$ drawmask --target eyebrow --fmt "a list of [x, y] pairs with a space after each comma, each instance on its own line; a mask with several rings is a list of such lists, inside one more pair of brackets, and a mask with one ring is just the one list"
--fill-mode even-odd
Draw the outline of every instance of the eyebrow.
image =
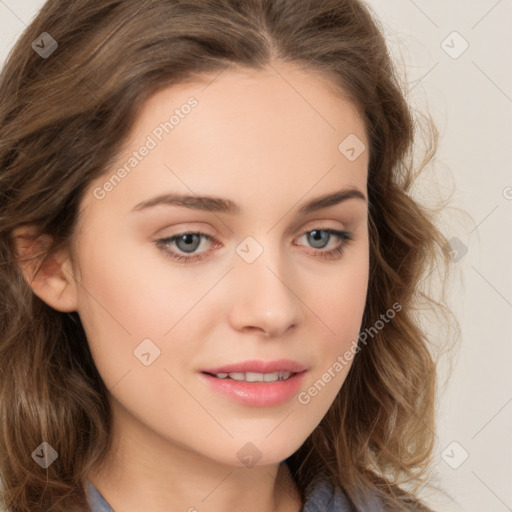
[[[137, 204], [132, 209], [132, 211], [141, 211], [159, 205], [173, 205], [202, 211], [226, 213], [232, 215], [237, 215], [241, 213], [241, 209], [237, 204], [230, 200], [222, 198], [209, 196], [202, 196], [175, 194], [163, 194]], [[299, 210], [299, 214], [303, 215], [344, 202], [344, 201], [355, 198], [366, 202], [368, 198], [356, 187], [352, 188], [344, 189], [315, 198], [303, 205]]]

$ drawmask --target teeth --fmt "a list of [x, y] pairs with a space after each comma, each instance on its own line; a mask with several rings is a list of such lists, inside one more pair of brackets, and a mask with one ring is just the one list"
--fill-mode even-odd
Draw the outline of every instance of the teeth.
[[242, 381], [246, 380], [245, 378], [245, 374], [243, 373], [234, 373], [234, 372], [228, 374], [229, 378], [234, 379], [232, 380]]
[[221, 379], [230, 378], [237, 381], [256, 382], [274, 382], [279, 381], [286, 380], [293, 374], [288, 371], [277, 371], [279, 372], [268, 373], [246, 372], [240, 372], [224, 373], [224, 372], [216, 374], [216, 377]]

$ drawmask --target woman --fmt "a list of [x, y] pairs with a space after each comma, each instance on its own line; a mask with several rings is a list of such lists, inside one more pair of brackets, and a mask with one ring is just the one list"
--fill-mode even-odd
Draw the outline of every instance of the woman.
[[440, 261], [448, 264], [450, 251], [428, 212], [408, 195], [414, 174], [410, 162], [414, 122], [392, 67], [383, 38], [367, 8], [360, 1], [168, 0], [84, 0], [72, 3], [49, 0], [14, 47], [1, 76], [0, 146], [2, 295], [0, 330], [2, 427], [0, 465], [4, 505], [11, 511], [113, 510], [117, 512], [179, 510], [309, 511], [318, 510], [426, 510], [411, 484], [421, 484], [433, 448], [435, 368], [427, 337], [413, 313], [421, 279]]

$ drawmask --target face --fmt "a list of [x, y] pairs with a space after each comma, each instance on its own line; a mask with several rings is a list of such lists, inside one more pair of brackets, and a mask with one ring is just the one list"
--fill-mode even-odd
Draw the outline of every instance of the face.
[[[273, 69], [255, 72], [225, 72], [206, 81], [173, 86], [150, 97], [138, 118], [124, 152], [102, 178], [95, 181], [83, 197], [80, 217], [72, 247], [74, 277], [77, 283], [77, 306], [97, 368], [110, 392], [115, 421], [121, 433], [134, 431], [165, 446], [175, 446], [228, 465], [269, 464], [281, 461], [296, 451], [325, 415], [346, 378], [362, 318], [368, 284], [367, 179], [367, 143], [363, 121], [352, 104], [334, 94], [321, 79], [293, 67], [280, 65], [278, 74]], [[335, 194], [334, 200], [314, 201]]]

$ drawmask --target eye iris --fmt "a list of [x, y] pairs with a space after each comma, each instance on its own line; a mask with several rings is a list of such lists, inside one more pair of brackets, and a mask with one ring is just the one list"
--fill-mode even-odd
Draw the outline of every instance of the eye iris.
[[[331, 234], [323, 230], [313, 230], [307, 235], [308, 237], [308, 241], [311, 242], [313, 247], [318, 248], [324, 248], [327, 243], [329, 239], [330, 235]], [[324, 236], [319, 237], [316, 235], [324, 233]], [[315, 244], [317, 243], [320, 242], [321, 246], [316, 246]]]
[[[197, 234], [193, 233], [189, 233], [181, 236], [176, 239], [176, 243], [179, 249], [185, 252], [194, 252], [198, 247], [200, 242], [200, 238]], [[182, 246], [179, 243], [183, 241], [184, 243], [186, 240], [186, 245]]]

